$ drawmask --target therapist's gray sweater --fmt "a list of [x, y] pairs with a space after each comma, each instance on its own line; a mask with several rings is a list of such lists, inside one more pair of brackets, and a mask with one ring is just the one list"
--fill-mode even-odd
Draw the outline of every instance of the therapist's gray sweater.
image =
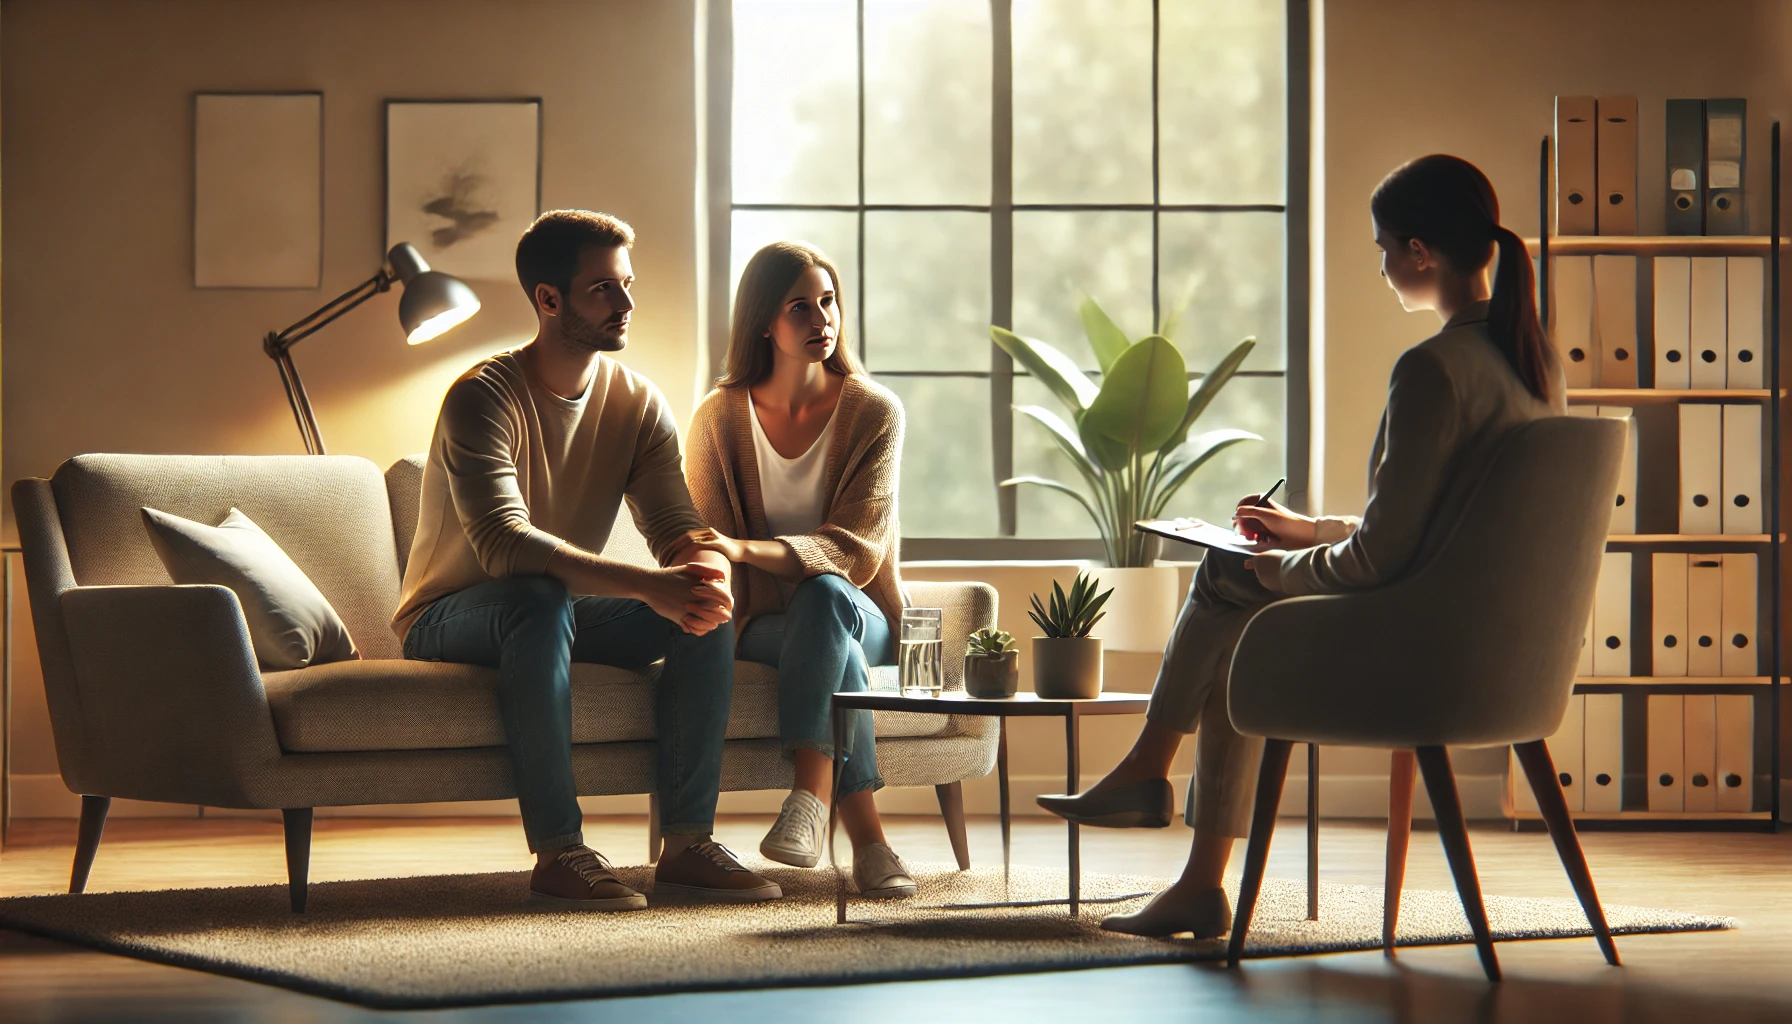
[[1389, 582], [1422, 564], [1442, 543], [1506, 433], [1528, 421], [1565, 414], [1565, 378], [1553, 345], [1546, 347], [1551, 394], [1548, 403], [1533, 396], [1489, 337], [1485, 302], [1468, 306], [1449, 321], [1439, 333], [1401, 354], [1392, 372], [1387, 403], [1369, 463], [1369, 499], [1362, 517], [1322, 517], [1318, 523], [1321, 546], [1285, 552], [1280, 556], [1279, 592], [1291, 595], [1338, 593], [1372, 588]]

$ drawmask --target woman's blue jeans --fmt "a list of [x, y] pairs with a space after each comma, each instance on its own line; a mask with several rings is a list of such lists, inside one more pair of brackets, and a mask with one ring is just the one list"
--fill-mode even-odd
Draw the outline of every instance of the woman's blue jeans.
[[[895, 664], [895, 645], [890, 626], [874, 601], [839, 575], [817, 575], [798, 583], [785, 613], [762, 615], [749, 621], [738, 639], [737, 658], [778, 668], [780, 737], [787, 758], [796, 748], [810, 748], [831, 756], [834, 752], [831, 712], [832, 693], [865, 691], [868, 685], [868, 666]], [[841, 794], [882, 788], [875, 761], [873, 715], [866, 710], [846, 713], [844, 730], [846, 757], [838, 785]]]
[[727, 623], [703, 636], [690, 635], [639, 600], [588, 596], [573, 598], [560, 580], [546, 576], [494, 579], [436, 600], [411, 627], [403, 645], [406, 658], [483, 665], [499, 670], [497, 695], [527, 840], [532, 852], [582, 844], [582, 821], [572, 763], [571, 662], [641, 669], [665, 658], [656, 693], [657, 785], [665, 834], [710, 834], [718, 796], [723, 745], [733, 683], [734, 629]]

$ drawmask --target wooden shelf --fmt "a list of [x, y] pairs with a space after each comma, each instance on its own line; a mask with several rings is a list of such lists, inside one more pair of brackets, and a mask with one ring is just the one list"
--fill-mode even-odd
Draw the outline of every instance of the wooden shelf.
[[[1667, 534], [1614, 534], [1607, 537], [1608, 543], [1631, 545], [1718, 545], [1727, 544], [1747, 546], [1769, 544], [1773, 538], [1767, 534], [1695, 535]], [[1781, 542], [1787, 539], [1785, 534], [1780, 534]]]
[[[1673, 403], [1690, 400], [1743, 402], [1767, 400], [1773, 396], [1769, 389], [1681, 389], [1637, 388], [1633, 389], [1568, 389], [1566, 397], [1569, 404], [1602, 404], [1623, 405]], [[1783, 388], [1779, 394], [1783, 399], [1788, 394]]]
[[[1736, 686], [1767, 686], [1771, 677], [1765, 676], [1711, 677], [1703, 676], [1627, 676], [1623, 677], [1575, 677], [1576, 688], [1584, 685], [1615, 686], [1669, 686], [1692, 687]], [[1792, 683], [1792, 677], [1781, 677], [1781, 685]]]
[[[1639, 810], [1635, 811], [1603, 812], [1571, 811], [1571, 817], [1576, 821], [1621, 821], [1625, 820], [1646, 821], [1721, 821], [1766, 820], [1771, 816], [1769, 811], [1732, 812], [1660, 812]], [[1510, 817], [1522, 820], [1542, 820], [1539, 813], [1514, 808], [1509, 813]]]
[[[1649, 256], [1768, 256], [1772, 247], [1771, 237], [1764, 236], [1552, 236], [1549, 240], [1550, 255], [1596, 255], [1603, 254]], [[1525, 244], [1533, 256], [1538, 254], [1540, 244], [1538, 238], [1524, 238]], [[1780, 242], [1782, 250], [1788, 249], [1789, 240], [1783, 237]]]

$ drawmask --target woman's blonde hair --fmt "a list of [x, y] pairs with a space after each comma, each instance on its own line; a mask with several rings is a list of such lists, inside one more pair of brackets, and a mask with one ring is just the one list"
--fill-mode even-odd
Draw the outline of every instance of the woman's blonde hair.
[[786, 295], [804, 271], [814, 266], [825, 270], [832, 282], [840, 323], [835, 350], [823, 363], [831, 371], [848, 376], [864, 372], [852, 352], [847, 333], [842, 278], [834, 264], [820, 250], [803, 242], [773, 242], [757, 251], [743, 270], [735, 296], [729, 343], [722, 377], [717, 382], [720, 387], [753, 386], [768, 377], [773, 367], [774, 343], [766, 331], [779, 313]]

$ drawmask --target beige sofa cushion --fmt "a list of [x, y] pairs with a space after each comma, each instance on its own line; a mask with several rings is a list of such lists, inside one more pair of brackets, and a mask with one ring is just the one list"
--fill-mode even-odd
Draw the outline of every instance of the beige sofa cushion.
[[141, 512], [153, 546], [175, 584], [213, 584], [225, 586], [236, 594], [246, 621], [257, 660], [263, 670], [294, 669], [361, 657], [341, 620], [318, 589], [266, 533], [234, 506], [216, 528], [146, 507]]
[[[289, 753], [473, 748], [506, 745], [495, 694], [497, 670], [472, 665], [408, 660], [342, 661], [291, 671], [265, 673], [263, 678], [280, 744]], [[574, 663], [572, 670], [573, 740], [575, 744], [655, 740], [653, 701], [658, 665], [641, 674], [607, 666]], [[733, 697], [727, 733], [728, 739], [770, 739], [778, 737], [776, 676], [773, 667], [736, 661]], [[947, 716], [878, 711], [874, 724], [877, 737], [924, 737], [948, 731]]]

